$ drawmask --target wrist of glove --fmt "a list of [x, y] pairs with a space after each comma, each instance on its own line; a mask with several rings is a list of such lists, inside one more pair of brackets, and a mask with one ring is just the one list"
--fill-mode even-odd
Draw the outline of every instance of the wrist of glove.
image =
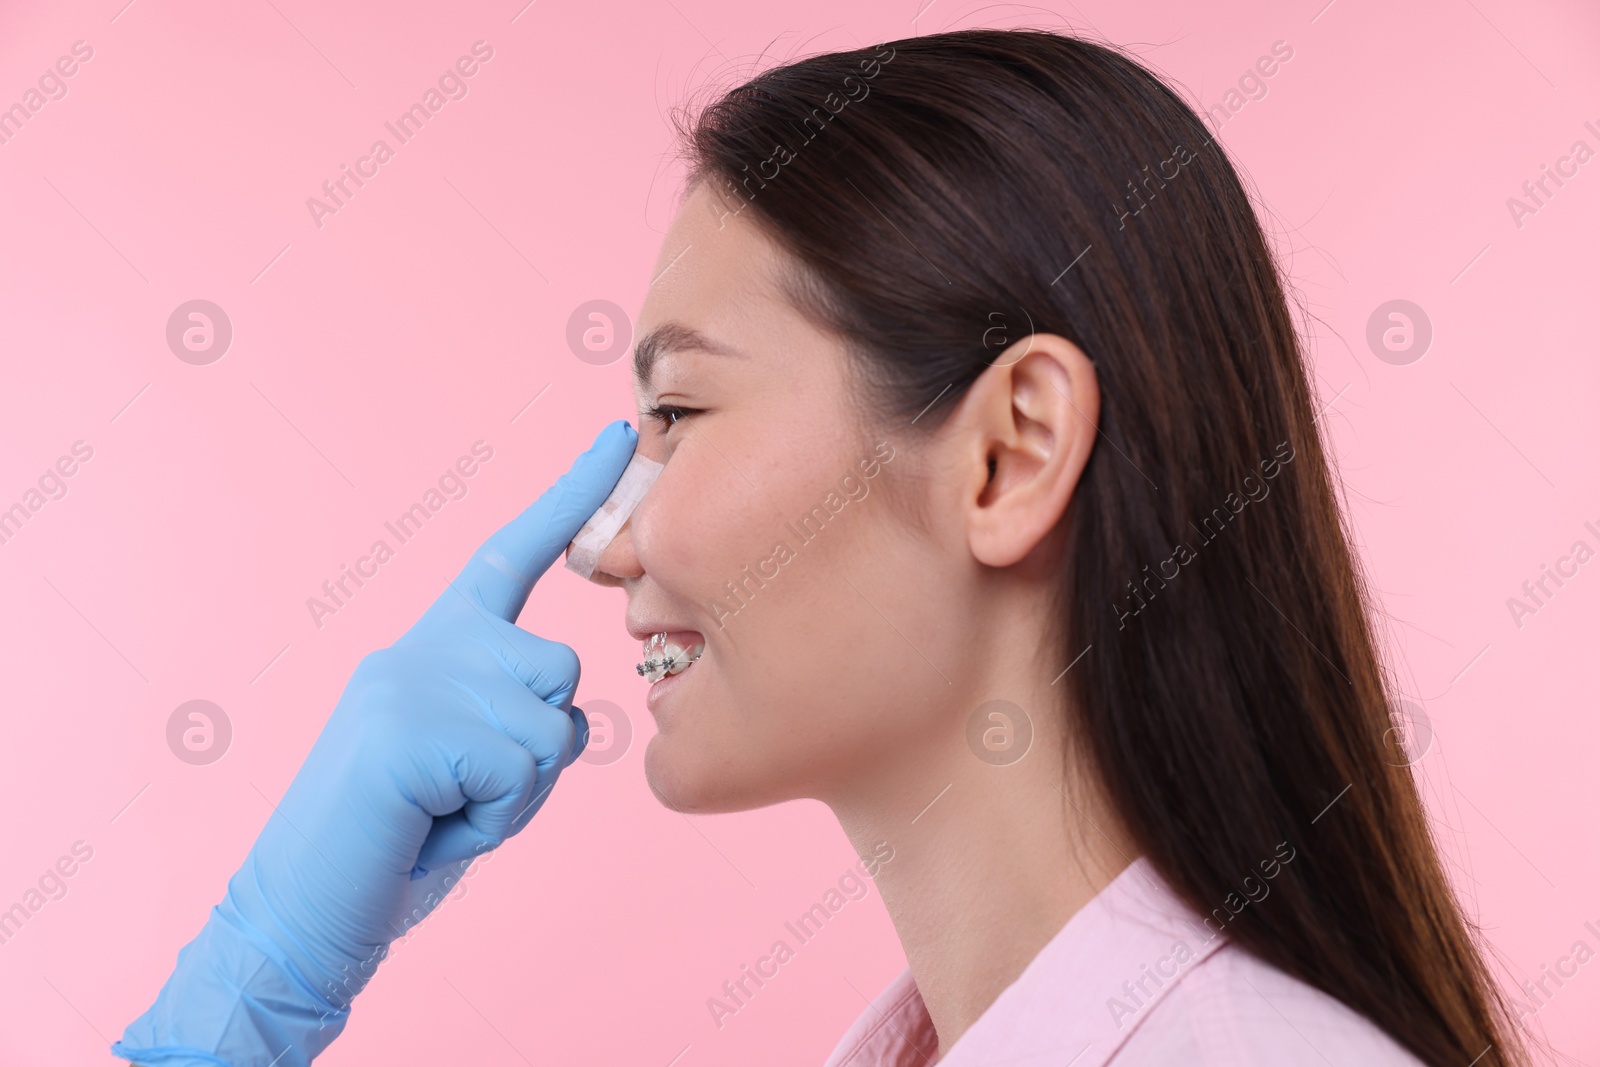
[[[303, 1067], [318, 1055], [345, 1029], [352, 999], [370, 982], [390, 943], [373, 944], [364, 955], [310, 950], [308, 932], [290, 927], [273, 909], [263, 889], [258, 869], [261, 841], [230, 881], [227, 895], [211, 912], [201, 932], [179, 952], [176, 967], [152, 1006], [130, 1026], [111, 1050], [117, 1055], [148, 1067], [184, 1067], [222, 1064], [228, 1067]], [[389, 921], [395, 937], [402, 936], [443, 901], [473, 860], [454, 862], [409, 883], [399, 912]]]
[[231, 1067], [305, 1067], [341, 1033], [349, 1016], [348, 1004], [333, 1003], [321, 996], [275, 941], [240, 916], [231, 891], [211, 912], [201, 932], [179, 952], [177, 965], [152, 1006], [125, 1030], [122, 1040], [112, 1045], [112, 1053], [148, 1067], [197, 1067], [204, 1064]]

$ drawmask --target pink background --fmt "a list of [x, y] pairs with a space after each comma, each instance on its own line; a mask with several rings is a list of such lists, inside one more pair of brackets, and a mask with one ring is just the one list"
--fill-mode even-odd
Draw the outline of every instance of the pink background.
[[[728, 85], [763, 61], [972, 25], [1081, 27], [1129, 45], [1209, 107], [1281, 39], [1295, 54], [1220, 131], [1262, 198], [1310, 322], [1318, 389], [1403, 690], [1425, 709], [1435, 734], [1419, 768], [1449, 868], [1514, 979], [1536, 978], [1600, 926], [1600, 863], [1594, 847], [1594, 658], [1600, 562], [1590, 562], [1519, 629], [1505, 602], [1599, 523], [1595, 308], [1600, 162], [1590, 162], [1519, 228], [1505, 202], [1581, 138], [1600, 151], [1599, 11], [1582, 2], [1268, 3], [1011, 6], [909, 3], [472, 3], [427, 5], [102, 0], [0, 7], [0, 105], [10, 104], [79, 39], [95, 53], [0, 151], [5, 237], [0, 262], [0, 508], [16, 502], [80, 439], [94, 454], [0, 551], [5, 720], [0, 910], [18, 901], [79, 840], [94, 854], [0, 951], [0, 1061], [92, 1063], [149, 1002], [285, 788], [358, 658], [406, 629], [481, 539], [540, 492], [607, 419], [633, 415], [627, 359], [592, 366], [566, 345], [568, 316], [594, 298], [637, 311], [677, 187], [665, 110], [711, 78]], [[855, 858], [825, 808], [810, 802], [733, 816], [687, 818], [656, 805], [639, 762], [650, 727], [617, 592], [596, 591], [559, 568], [537, 590], [523, 621], [583, 654], [581, 701], [614, 700], [638, 734], [617, 763], [575, 766], [542, 814], [393, 955], [324, 1063], [816, 1063], [904, 960], [877, 894], [849, 906], [719, 1031], [705, 1003], [833, 884]], [[495, 458], [338, 613], [316, 628], [304, 603], [481, 438]], [[495, 57], [335, 215], [315, 226], [304, 202], [375, 139], [480, 38]], [[1600, 1049], [1600, 962], [1589, 962], [1537, 1015], [1556, 1048], [1590, 1060]], [[169, 314], [196, 297], [225, 308], [235, 335], [223, 359], [200, 367], [178, 360], [164, 340]], [[235, 732], [223, 759], [200, 767], [176, 759], [165, 738], [172, 710], [194, 698], [216, 702]], [[1380, 362], [1365, 341], [1371, 311], [1400, 297], [1424, 308], [1435, 336], [1420, 362]]]

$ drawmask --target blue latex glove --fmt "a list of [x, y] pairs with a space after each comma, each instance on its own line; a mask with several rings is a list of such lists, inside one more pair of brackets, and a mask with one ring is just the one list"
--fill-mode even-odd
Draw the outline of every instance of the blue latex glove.
[[226, 1064], [230, 1067], [290, 1067], [307, 1064], [343, 1030], [352, 997], [368, 982], [389, 946], [436, 907], [477, 856], [524, 828], [587, 740], [587, 721], [571, 702], [581, 671], [575, 652], [514, 625], [533, 586], [612, 489], [631, 457], [638, 437], [626, 420], [608, 425], [552, 488], [486, 542], [416, 624], [390, 647], [367, 655], [358, 665], [316, 743], [199, 935], [180, 951], [176, 968], [151, 1008], [129, 1026], [112, 1052], [142, 1065]]

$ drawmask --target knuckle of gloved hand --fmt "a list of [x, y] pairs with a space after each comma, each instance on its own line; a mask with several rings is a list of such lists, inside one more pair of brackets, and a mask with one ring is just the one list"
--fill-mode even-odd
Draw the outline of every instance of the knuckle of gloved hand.
[[541, 740], [544, 747], [546, 762], [549, 758], [566, 754], [575, 742], [578, 728], [571, 715], [560, 707], [549, 704], [542, 704], [538, 710], [538, 723]]
[[558, 642], [550, 642], [542, 651], [540, 667], [554, 679], [565, 679], [576, 683], [581, 672], [581, 663], [577, 652], [568, 645]]
[[386, 647], [370, 651], [359, 660], [352, 674], [352, 680], [368, 682], [385, 673], [385, 669], [392, 656], [392, 649]]
[[540, 774], [539, 762], [534, 753], [523, 747], [519, 746], [520, 753], [517, 779], [519, 785], [524, 793], [531, 796], [539, 784]]
[[400, 698], [412, 686], [408, 677], [414, 664], [406, 655], [391, 648], [386, 648], [367, 654], [359, 663], [352, 677], [352, 682], [359, 686], [364, 707], [389, 705]]

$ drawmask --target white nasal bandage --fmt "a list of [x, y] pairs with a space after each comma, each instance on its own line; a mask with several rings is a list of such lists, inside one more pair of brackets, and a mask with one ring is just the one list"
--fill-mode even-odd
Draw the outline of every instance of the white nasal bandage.
[[635, 452], [609, 496], [580, 529], [569, 546], [565, 566], [586, 579], [592, 576], [602, 553], [615, 537], [661, 472], [664, 465]]

